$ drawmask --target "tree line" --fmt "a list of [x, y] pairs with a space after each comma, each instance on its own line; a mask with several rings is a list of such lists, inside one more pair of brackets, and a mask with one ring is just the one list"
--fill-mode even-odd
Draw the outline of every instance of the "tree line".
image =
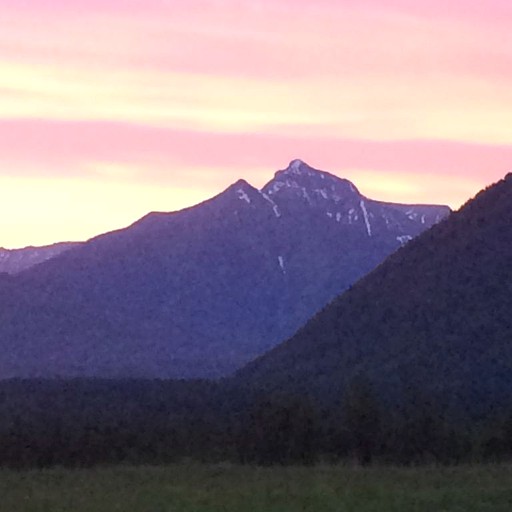
[[464, 462], [512, 460], [512, 406], [477, 419], [447, 417], [441, 407], [427, 395], [413, 389], [407, 401], [392, 405], [383, 402], [367, 380], [359, 378], [353, 380], [335, 407], [322, 407], [306, 397], [281, 393], [264, 393], [242, 398], [228, 393], [221, 385], [207, 382], [138, 381], [8, 381], [0, 384], [0, 466], [25, 468], [61, 465], [73, 467], [103, 464], [163, 464], [191, 459], [204, 462], [231, 461], [236, 463], [266, 465], [309, 464], [347, 460], [362, 464], [380, 463], [399, 464], [455, 464]]

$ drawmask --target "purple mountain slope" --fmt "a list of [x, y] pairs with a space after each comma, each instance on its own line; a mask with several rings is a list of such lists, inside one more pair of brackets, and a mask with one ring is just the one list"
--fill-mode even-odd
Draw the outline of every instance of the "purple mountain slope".
[[37, 247], [27, 247], [20, 249], [8, 249], [0, 248], [0, 273], [15, 274], [27, 269], [33, 266], [48, 260], [79, 244], [77, 243], [65, 242], [47, 246]]
[[395, 205], [371, 200], [361, 195], [353, 184], [295, 160], [259, 191], [241, 179], [219, 195], [197, 206], [173, 213], [151, 213], [128, 228], [103, 235], [9, 279], [0, 286], [0, 348], [5, 356], [0, 359], [0, 378], [40, 376], [168, 377], [177, 378], [214, 377], [224, 376], [289, 337], [317, 311], [384, 260], [390, 253], [450, 213], [448, 207]]

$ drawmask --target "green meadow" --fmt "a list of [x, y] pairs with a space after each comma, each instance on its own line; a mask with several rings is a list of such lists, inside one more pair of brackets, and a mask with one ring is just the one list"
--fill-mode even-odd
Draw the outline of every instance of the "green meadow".
[[164, 467], [115, 467], [71, 470], [57, 469], [22, 471], [0, 470], [0, 512], [231, 512], [294, 512], [298, 511], [329, 512], [510, 512], [512, 508], [512, 465], [406, 468], [330, 466], [265, 468], [245, 466], [178, 464]]

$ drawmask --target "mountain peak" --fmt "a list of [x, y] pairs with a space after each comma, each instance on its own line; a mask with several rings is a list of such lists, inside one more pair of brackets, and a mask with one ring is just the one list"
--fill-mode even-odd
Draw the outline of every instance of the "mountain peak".
[[290, 162], [290, 163], [285, 171], [286, 172], [293, 174], [297, 174], [299, 175], [305, 172], [307, 173], [311, 171], [315, 171], [315, 169], [311, 168], [308, 164], [303, 161], [299, 159], [295, 159]]
[[239, 179], [229, 186], [225, 191], [219, 195], [222, 196], [226, 194], [234, 193], [238, 194], [242, 192], [252, 195], [255, 194], [259, 194], [259, 191], [244, 179]]
[[323, 171], [315, 169], [302, 160], [298, 159], [293, 159], [289, 164], [287, 168], [281, 171], [277, 172], [288, 175], [303, 176], [308, 176], [312, 177], [317, 176], [328, 174]]
[[322, 201], [331, 200], [336, 202], [352, 197], [359, 197], [360, 194], [356, 187], [349, 181], [338, 177], [327, 172], [316, 169], [299, 159], [293, 159], [286, 169], [280, 170], [275, 173], [274, 178], [261, 190], [266, 194], [270, 196], [299, 196], [311, 203], [312, 198]]
[[229, 189], [244, 188], [254, 188], [244, 179], [239, 179], [229, 187]]
[[243, 203], [247, 203], [247, 205], [253, 205], [263, 200], [262, 196], [260, 191], [245, 180], [243, 179], [239, 179], [234, 183], [227, 188], [224, 192], [217, 196], [219, 198], [229, 198], [229, 202], [234, 198], [235, 198]]

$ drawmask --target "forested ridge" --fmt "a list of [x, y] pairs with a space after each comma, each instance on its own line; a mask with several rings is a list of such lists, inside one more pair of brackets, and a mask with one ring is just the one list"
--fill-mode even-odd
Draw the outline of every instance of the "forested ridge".
[[512, 407], [496, 410], [483, 418], [451, 418], [428, 397], [412, 390], [406, 403], [390, 408], [382, 402], [369, 382], [361, 378], [355, 379], [338, 405], [325, 409], [300, 396], [280, 394], [254, 396], [244, 402], [237, 397], [226, 395], [222, 387], [209, 382], [65, 380], [45, 381], [8, 381], [0, 383], [0, 466], [16, 468], [45, 467], [59, 465], [73, 467], [120, 463], [133, 464], [161, 464], [191, 460], [203, 462], [226, 462], [268, 465], [279, 464], [308, 464], [346, 460], [400, 464], [436, 463], [445, 464], [481, 461], [504, 461], [512, 459]]
[[242, 369], [235, 378], [237, 384], [248, 389], [265, 387], [268, 391], [284, 389], [312, 395], [318, 400], [335, 401], [357, 374], [365, 375], [390, 402], [401, 400], [411, 385], [432, 397], [456, 414], [475, 413], [485, 414], [494, 407], [508, 405], [512, 390], [512, 223], [512, 174], [505, 179], [483, 191], [461, 209], [405, 246], [325, 308], [289, 340]]

